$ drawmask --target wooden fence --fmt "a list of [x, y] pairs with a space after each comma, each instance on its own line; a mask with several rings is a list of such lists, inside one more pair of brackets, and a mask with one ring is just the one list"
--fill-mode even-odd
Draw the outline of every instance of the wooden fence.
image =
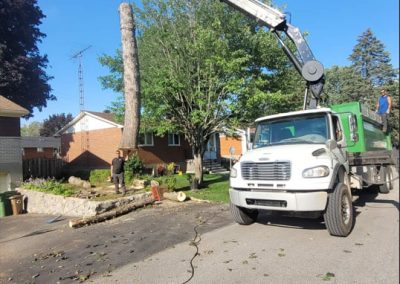
[[56, 177], [60, 175], [62, 169], [66, 162], [60, 159], [35, 158], [33, 159], [23, 160], [23, 179], [25, 180], [31, 177], [36, 178], [41, 178]]

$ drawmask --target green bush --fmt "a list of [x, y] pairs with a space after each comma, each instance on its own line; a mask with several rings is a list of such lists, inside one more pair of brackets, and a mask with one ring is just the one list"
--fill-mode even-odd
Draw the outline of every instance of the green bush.
[[167, 175], [173, 175], [174, 173], [176, 164], [173, 162], [172, 162], [168, 164], [167, 167]]
[[144, 166], [138, 155], [131, 155], [125, 163], [124, 170], [131, 173], [135, 176], [136, 176], [140, 175], [143, 171], [144, 170]]
[[94, 170], [90, 171], [90, 173], [89, 180], [91, 184], [98, 184], [107, 182], [107, 179], [110, 175], [111, 174], [109, 169], [96, 169], [98, 170]]
[[174, 175], [171, 175], [167, 176], [159, 177], [155, 179], [160, 185], [160, 186], [164, 186], [167, 187], [168, 191], [173, 191], [176, 189], [177, 181], [176, 177]]
[[43, 179], [35, 179], [30, 181], [22, 183], [22, 187], [26, 189], [43, 192], [50, 193], [57, 195], [61, 195], [66, 197], [71, 196], [76, 192], [76, 190], [72, 185], [63, 183], [52, 179], [47, 180]]

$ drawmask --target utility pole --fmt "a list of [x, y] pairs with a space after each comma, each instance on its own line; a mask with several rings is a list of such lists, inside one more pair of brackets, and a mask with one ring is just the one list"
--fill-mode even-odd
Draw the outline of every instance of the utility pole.
[[79, 99], [80, 111], [83, 111], [84, 109], [84, 89], [83, 72], [83, 68], [82, 61], [83, 53], [89, 49], [90, 47], [91, 49], [91, 45], [89, 45], [89, 46], [79, 51], [73, 55], [72, 54], [71, 59], [77, 59], [78, 61], [78, 71], [79, 91]]

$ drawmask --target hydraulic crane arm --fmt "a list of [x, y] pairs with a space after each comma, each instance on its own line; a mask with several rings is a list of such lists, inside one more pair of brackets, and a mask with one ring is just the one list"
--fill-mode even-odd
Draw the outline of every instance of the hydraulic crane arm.
[[[312, 52], [299, 29], [287, 23], [285, 14], [257, 0], [221, 0], [236, 9], [255, 19], [263, 25], [268, 27], [275, 34], [285, 53], [294, 65], [296, 69], [307, 82], [307, 86], [306, 95], [304, 101], [304, 108], [316, 108], [320, 99], [324, 84], [324, 68], [322, 64], [316, 60]], [[295, 44], [297, 51], [297, 56], [284, 44], [281, 33], [283, 32]], [[310, 89], [312, 96], [308, 102], [308, 91]]]

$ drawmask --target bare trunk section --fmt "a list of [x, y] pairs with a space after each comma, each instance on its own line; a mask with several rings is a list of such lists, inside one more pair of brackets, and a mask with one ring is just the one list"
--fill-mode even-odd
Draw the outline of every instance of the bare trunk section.
[[194, 154], [194, 159], [195, 177], [193, 177], [197, 180], [198, 186], [200, 188], [203, 182], [203, 156], [200, 150], [200, 152], [197, 153], [196, 151]]
[[120, 149], [129, 150], [137, 150], [138, 146], [138, 139], [140, 123], [140, 81], [139, 66], [137, 46], [135, 35], [135, 29], [133, 13], [130, 4], [126, 3], [121, 3], [119, 7], [120, 17], [120, 23], [122, 43], [122, 47], [124, 71], [124, 86], [125, 108], [125, 112], [124, 127], [120, 144]]

